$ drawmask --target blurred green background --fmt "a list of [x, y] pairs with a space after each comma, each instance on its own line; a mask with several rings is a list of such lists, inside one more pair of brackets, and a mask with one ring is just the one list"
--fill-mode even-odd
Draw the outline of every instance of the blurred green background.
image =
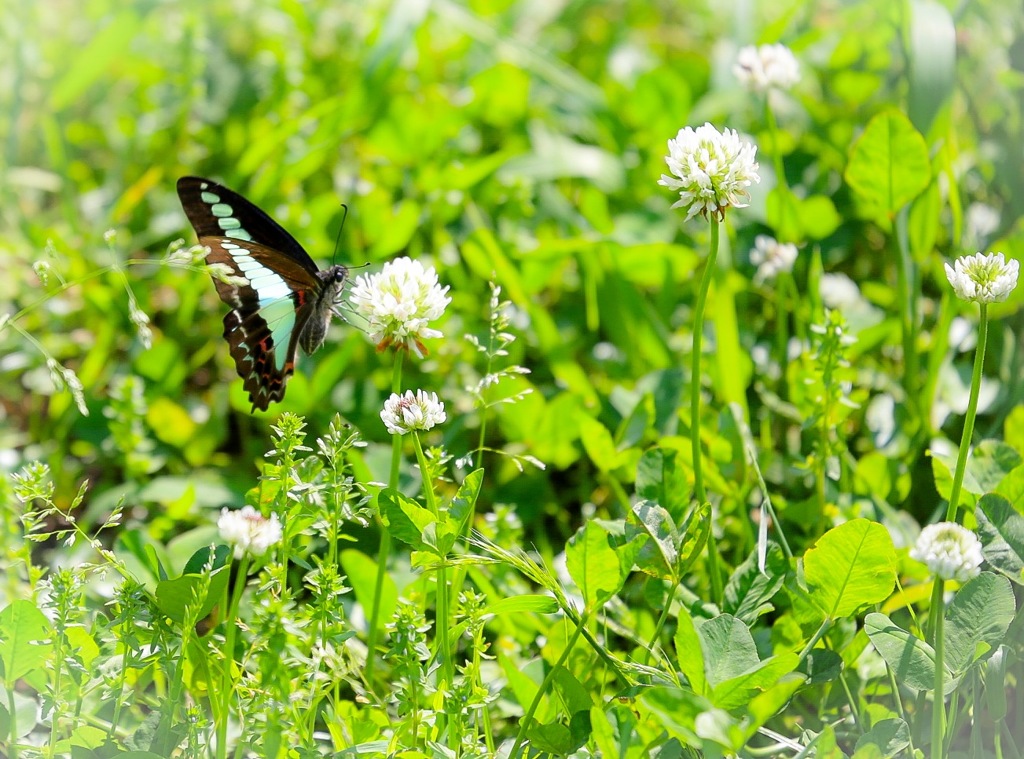
[[[0, 141], [3, 147], [0, 312], [19, 315], [0, 331], [0, 466], [12, 470], [31, 458], [49, 462], [65, 502], [89, 478], [94, 514], [125, 492], [139, 508], [182, 519], [242, 498], [268, 445], [268, 422], [283, 409], [306, 415], [314, 435], [339, 411], [368, 437], [367, 471], [383, 480], [388, 440], [377, 415], [390, 383], [392, 359], [351, 326], [335, 323], [324, 350], [301, 361], [284, 403], [252, 416], [221, 336], [223, 308], [207, 275], [161, 263], [174, 240], [195, 241], [173, 189], [180, 174], [208, 175], [246, 195], [289, 229], [322, 266], [329, 264], [345, 201], [351, 210], [341, 238], [339, 261], [352, 266], [408, 254], [435, 264], [454, 301], [426, 360], [406, 362], [405, 387], [436, 390], [449, 407], [443, 442], [456, 457], [473, 447], [479, 422], [466, 391], [483, 370], [463, 334], [485, 335], [491, 277], [513, 303], [511, 362], [533, 370], [498, 394], [534, 389], [522, 403], [498, 409], [488, 444], [540, 457], [550, 470], [519, 472], [509, 459], [493, 460], [486, 502], [515, 503], [525, 518], [565, 523], [580, 504], [608, 498], [618, 476], [596, 472], [587, 456], [586, 421], [595, 416], [609, 429], [619, 429], [645, 392], [654, 403], [633, 447], [676, 432], [681, 358], [688, 350], [694, 271], [706, 249], [706, 224], [681, 224], [670, 193], [657, 186], [668, 139], [687, 123], [734, 127], [757, 141], [763, 178], [748, 209], [732, 214], [722, 254], [739, 311], [738, 339], [745, 352], [733, 367], [747, 388], [757, 371], [749, 355], [773, 339], [771, 308], [749, 282], [753, 270], [746, 257], [756, 234], [770, 231], [766, 198], [776, 184], [762, 103], [738, 86], [730, 70], [740, 45], [783, 40], [801, 60], [803, 79], [774, 103], [788, 184], [801, 200], [794, 237], [803, 252], [795, 281], [805, 283], [813, 261], [858, 281], [864, 301], [880, 310], [863, 345], [863, 378], [872, 393], [888, 391], [896, 333], [891, 252], [875, 218], [855, 203], [842, 177], [850, 144], [873, 114], [892, 106], [909, 113], [932, 149], [940, 203], [920, 223], [933, 233], [936, 252], [952, 257], [999, 240], [1003, 253], [1021, 254], [1024, 194], [1024, 12], [1018, 3], [983, 0], [948, 7], [921, 2], [453, 2], [136, 2], [43, 0], [8, 4], [0, 18]], [[1018, 400], [1019, 354], [1012, 331], [997, 332], [989, 365], [1008, 383], [996, 404], [1005, 410]], [[76, 372], [89, 415], [52, 381], [48, 356]], [[943, 291], [940, 255], [920, 260], [922, 291], [931, 299]], [[130, 296], [151, 321], [152, 347], [145, 349], [130, 318]], [[938, 43], [947, 20], [955, 23], [956, 65]], [[995, 211], [995, 224], [979, 224], [968, 211], [978, 202]], [[871, 438], [860, 411], [851, 434]], [[723, 369], [710, 365], [712, 391], [721, 387]], [[925, 322], [936, 321], [936, 300], [922, 308]]]

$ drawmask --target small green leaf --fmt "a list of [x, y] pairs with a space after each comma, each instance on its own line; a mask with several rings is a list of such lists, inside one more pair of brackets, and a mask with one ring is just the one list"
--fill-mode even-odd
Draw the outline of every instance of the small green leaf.
[[871, 205], [892, 216], [923, 191], [931, 181], [931, 169], [927, 145], [924, 139], [905, 116], [897, 111], [891, 110], [876, 115], [868, 124], [864, 132], [853, 145], [844, 178], [855, 192]]
[[904, 720], [895, 718], [881, 720], [872, 725], [871, 729], [859, 737], [854, 748], [859, 751], [869, 745], [877, 747], [879, 756], [887, 758], [896, 756], [910, 744], [910, 733], [908, 725]]
[[795, 670], [799, 662], [797, 653], [785, 653], [770, 657], [758, 663], [750, 670], [718, 684], [711, 693], [710, 698], [715, 705], [723, 709], [730, 710], [738, 708], [750, 702], [753, 697], [768, 690], [782, 678]]
[[430, 511], [398, 491], [389, 488], [381, 491], [378, 495], [378, 503], [381, 515], [385, 519], [393, 537], [414, 548], [422, 550], [428, 548], [423, 536], [425, 529], [437, 519]]
[[621, 589], [625, 576], [616, 553], [610, 543], [608, 533], [599, 525], [593, 521], [588, 521], [570, 540], [566, 547], [566, 566], [569, 574], [582, 592], [588, 609], [593, 609], [606, 601]]
[[675, 519], [680, 519], [686, 512], [692, 488], [689, 484], [686, 472], [677, 462], [677, 451], [666, 448], [657, 447], [644, 451], [638, 463], [635, 487], [638, 496], [661, 506]]
[[1024, 584], [1024, 516], [1018, 514], [1008, 502], [1001, 496], [990, 494], [982, 498], [975, 513], [978, 520], [978, 530], [985, 559], [991, 567], [1018, 584]]
[[[157, 606], [162, 613], [179, 623], [193, 623], [208, 615], [217, 604], [222, 601], [229, 574], [224, 568], [213, 571], [207, 578], [199, 574], [184, 574], [176, 579], [164, 580], [157, 583], [155, 594]], [[205, 595], [198, 597], [204, 590], [205, 584]], [[245, 581], [242, 577], [237, 581]]]
[[1015, 601], [1012, 587], [1006, 577], [984, 571], [960, 588], [945, 613], [946, 625], [946, 664], [954, 673], [962, 674], [974, 660], [979, 644], [986, 644], [990, 650], [1001, 644], [1015, 613]]
[[[917, 690], [929, 691], [933, 689], [934, 679], [935, 653], [931, 646], [910, 633], [894, 624], [886, 615], [876, 612], [866, 615], [864, 623], [864, 629], [872, 644], [893, 671], [898, 681]], [[950, 693], [959, 682], [959, 678], [953, 678], [946, 666], [944, 686], [944, 694]]]
[[677, 622], [677, 628], [673, 640], [679, 669], [687, 678], [694, 692], [700, 694], [705, 692], [707, 684], [705, 673], [703, 650], [701, 644], [701, 640], [690, 614], [685, 607], [680, 607]]
[[859, 517], [826, 532], [804, 556], [804, 577], [811, 592], [811, 600], [830, 620], [848, 616], [867, 606], [882, 602], [891, 594], [896, 582], [896, 555], [889, 532], [880, 524]]
[[703, 623], [697, 630], [703, 651], [707, 681], [713, 688], [726, 681], [756, 668], [760, 662], [753, 639], [747, 626], [731, 615], [723, 614]]
[[668, 511], [653, 501], [643, 500], [633, 504], [630, 512], [631, 522], [637, 524], [642, 532], [648, 537], [635, 559], [637, 568], [649, 575], [663, 579], [676, 579], [675, 570], [678, 559], [677, 541], [679, 537], [674, 523]]
[[463, 481], [451, 503], [448, 513], [449, 518], [453, 522], [457, 532], [461, 533], [474, 509], [476, 501], [479, 495], [483, 479], [484, 469], [478, 469], [469, 473]]
[[12, 693], [14, 683], [22, 677], [45, 664], [52, 650], [51, 629], [50, 622], [32, 601], [24, 600], [15, 600], [0, 612], [0, 656], [4, 669], [4, 680]]

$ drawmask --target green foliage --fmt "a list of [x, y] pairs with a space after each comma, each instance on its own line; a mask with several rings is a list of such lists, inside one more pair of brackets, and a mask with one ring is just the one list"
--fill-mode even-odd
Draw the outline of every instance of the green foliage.
[[[1019, 84], [1005, 60], [1021, 48], [1019, 7], [983, 0], [953, 10], [937, 0], [743, 6], [742, 17], [715, 3], [330, 2], [122, 3], [16, 3], [0, 17], [0, 163], [0, 570], [0, 755], [9, 757], [620, 756], [1020, 756], [1024, 751], [1024, 430], [1020, 290], [982, 312], [953, 298], [942, 266], [963, 253], [998, 251], [1019, 262], [1024, 250], [1024, 181]], [[222, 336], [225, 306], [174, 194], [176, 177], [207, 175], [243, 192], [295, 235], [316, 260], [356, 267], [407, 255], [435, 268], [452, 301], [421, 356], [376, 350], [344, 303], [321, 351], [301, 358], [282, 402], [253, 415]], [[658, 182], [669, 137], [706, 121], [750, 136], [761, 168], [748, 205], [725, 213], [715, 262], [708, 270], [709, 225], [680, 219]], [[983, 564], [966, 583], [935, 582], [909, 551], [923, 525], [945, 514], [953, 497], [956, 519], [979, 538]], [[800, 82], [787, 91], [748, 92], [732, 70], [740, 45], [784, 42], [800, 62]], [[390, 438], [379, 416], [388, 393], [420, 388], [439, 394], [448, 419], [431, 430]], [[750, 255], [760, 234], [797, 245], [795, 264], [772, 272]], [[249, 551], [217, 524], [251, 506]], [[990, 334], [970, 402], [979, 318]], [[705, 324], [694, 323], [699, 281], [710, 282]], [[707, 501], [695, 497], [695, 438]]]

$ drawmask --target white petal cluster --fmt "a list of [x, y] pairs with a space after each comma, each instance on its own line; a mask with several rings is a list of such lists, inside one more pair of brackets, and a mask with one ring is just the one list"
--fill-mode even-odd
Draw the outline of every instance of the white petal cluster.
[[766, 44], [759, 46], [748, 46], [740, 49], [733, 71], [738, 80], [748, 89], [755, 92], [764, 93], [771, 89], [788, 90], [800, 80], [800, 70], [797, 60], [789, 48], [781, 44]]
[[671, 207], [686, 209], [686, 220], [700, 214], [706, 217], [710, 214], [723, 218], [728, 207], [744, 207], [749, 196], [746, 188], [755, 182], [759, 182], [758, 165], [755, 160], [756, 146], [741, 139], [736, 131], [727, 129], [722, 134], [709, 122], [695, 130], [688, 126], [680, 130], [675, 138], [668, 141], [669, 154], [665, 159], [672, 176], [663, 174], [658, 183], [680, 193], [680, 199]]
[[1002, 253], [984, 255], [979, 252], [972, 256], [962, 256], [955, 261], [954, 268], [945, 263], [946, 276], [957, 296], [963, 300], [985, 304], [1005, 301], [1017, 284], [1019, 268], [1019, 262], [1013, 258], [1007, 262]]
[[269, 519], [264, 517], [251, 506], [246, 506], [239, 510], [222, 509], [218, 524], [220, 536], [225, 542], [234, 546], [234, 554], [237, 559], [247, 553], [254, 556], [263, 556], [271, 546], [281, 541], [283, 535], [281, 523], [275, 513]]
[[943, 580], [955, 579], [960, 582], [964, 582], [979, 574], [983, 558], [980, 541], [975, 533], [954, 522], [941, 522], [924, 527], [915, 545], [910, 552], [910, 557], [925, 564], [934, 575]]
[[439, 401], [436, 393], [417, 390], [415, 394], [409, 389], [403, 396], [394, 392], [385, 403], [380, 416], [390, 434], [403, 435], [415, 430], [425, 431], [447, 420], [443, 404]]
[[354, 310], [367, 319], [369, 335], [380, 351], [390, 347], [411, 350], [421, 357], [427, 353], [421, 339], [443, 336], [440, 331], [431, 328], [427, 325], [440, 317], [451, 300], [446, 294], [449, 287], [440, 288], [436, 270], [406, 256], [387, 263], [379, 273], [358, 276], [354, 282], [349, 298]]
[[749, 257], [752, 264], [758, 267], [755, 277], [755, 282], [759, 283], [773, 280], [782, 272], [791, 272], [795, 263], [798, 252], [797, 247], [791, 243], [781, 243], [773, 237], [766, 235], [758, 235], [755, 239], [755, 246], [750, 252]]

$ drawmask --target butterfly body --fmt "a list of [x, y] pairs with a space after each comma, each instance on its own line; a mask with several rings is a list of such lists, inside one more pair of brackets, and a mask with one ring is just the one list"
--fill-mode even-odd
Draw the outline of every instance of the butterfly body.
[[346, 282], [348, 270], [338, 264], [321, 271], [295, 239], [260, 209], [235, 192], [210, 180], [197, 177], [182, 177], [177, 184], [179, 199], [202, 245], [209, 247], [206, 263], [218, 266], [227, 276], [213, 278], [221, 299], [232, 309], [224, 316], [224, 335], [253, 407], [265, 410], [271, 402], [282, 400], [287, 380], [294, 370], [298, 346], [310, 355], [323, 344], [336, 305]]

